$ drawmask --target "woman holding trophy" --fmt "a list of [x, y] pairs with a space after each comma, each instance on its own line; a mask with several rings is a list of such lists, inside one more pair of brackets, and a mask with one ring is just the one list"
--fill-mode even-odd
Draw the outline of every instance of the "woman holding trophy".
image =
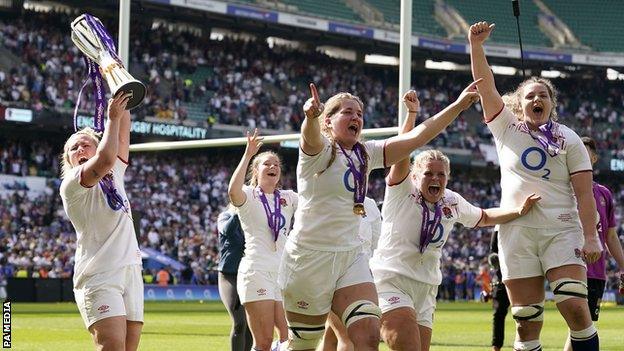
[[[76, 231], [77, 235], [74, 276], [74, 292], [77, 305], [84, 322], [92, 337], [97, 350], [137, 350], [143, 323], [143, 289], [141, 256], [133, 224], [131, 209], [124, 187], [124, 174], [128, 165], [131, 118], [127, 110], [140, 104], [145, 94], [145, 85], [131, 77], [120, 63], [110, 36], [97, 18], [86, 14], [77, 18], [72, 24], [72, 40], [87, 57], [86, 62], [96, 95], [95, 129], [87, 128], [77, 131], [68, 138], [63, 149], [60, 193], [65, 211]], [[108, 118], [105, 123], [103, 117], [106, 106], [103, 80], [100, 74], [104, 75], [114, 97], [108, 102]]]

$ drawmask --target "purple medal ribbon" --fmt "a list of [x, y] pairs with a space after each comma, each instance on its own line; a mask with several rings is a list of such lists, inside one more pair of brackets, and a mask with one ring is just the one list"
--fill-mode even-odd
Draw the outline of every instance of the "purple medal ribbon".
[[441, 206], [437, 203], [434, 204], [434, 218], [430, 222], [430, 216], [429, 209], [424, 198], [421, 193], [422, 218], [420, 240], [420, 247], [419, 249], [421, 254], [423, 253], [433, 237], [436, 229], [440, 223], [442, 215]]
[[111, 209], [115, 211], [122, 209], [125, 213], [129, 213], [129, 209], [125, 205], [123, 199], [117, 191], [114, 186], [113, 180], [113, 176], [110, 172], [102, 178], [99, 182], [100, 187], [105, 195], [107, 202]]
[[560, 152], [560, 148], [559, 144], [555, 140], [555, 138], [552, 132], [552, 129], [554, 125], [553, 121], [549, 119], [549, 122], [543, 125], [538, 127], [542, 134], [533, 134], [528, 126], [527, 127], [529, 133], [533, 139], [537, 141], [546, 152], [552, 157], [557, 156]]
[[268, 200], [266, 196], [262, 190], [258, 186], [259, 196], [261, 201], [264, 208], [268, 223], [270, 229], [274, 237], [274, 241], [278, 241], [280, 227], [281, 215], [281, 199], [279, 190], [276, 189], [274, 192], [274, 211], [271, 211]]
[[[107, 104], [103, 83], [103, 79], [97, 64], [87, 56], [84, 56], [85, 62], [88, 72], [88, 76], [81, 88], [78, 95], [74, 112], [74, 129], [78, 130], [77, 121], [77, 114], [80, 103], [83, 90], [90, 79], [94, 86], [95, 92], [96, 109], [94, 117], [94, 129], [98, 132], [104, 131], [104, 114]], [[89, 14], [85, 14], [85, 18], [88, 24], [105, 48], [115, 60], [120, 61], [117, 55], [114, 43], [110, 35], [103, 26], [101, 22]]]
[[356, 156], [359, 162], [359, 169], [356, 167], [354, 162], [342, 146], [338, 144], [343, 154], [346, 158], [348, 163], [349, 168], [354, 178], [354, 204], [363, 204], [366, 194], [367, 189], [365, 175], [366, 177], [365, 171], [366, 173], [364, 158], [362, 152], [362, 147], [360, 143], [356, 143], [353, 148], [353, 152]]

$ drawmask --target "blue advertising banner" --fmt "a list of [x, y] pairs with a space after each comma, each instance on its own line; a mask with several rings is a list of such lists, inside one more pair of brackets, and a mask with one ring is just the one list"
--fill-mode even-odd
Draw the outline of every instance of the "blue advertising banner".
[[220, 300], [218, 289], [217, 285], [179, 285], [163, 286], [147, 284], [144, 287], [144, 297], [145, 301], [161, 301], [204, 300]]
[[534, 51], [524, 51], [524, 57], [531, 60], [549, 61], [569, 63], [572, 63], [572, 54], [553, 53]]
[[236, 5], [228, 4], [227, 7], [227, 14], [241, 17], [245, 17], [264, 21], [277, 23], [278, 19], [278, 12], [260, 10], [253, 8]]
[[418, 38], [418, 46], [421, 47], [436, 50], [457, 53], [461, 53], [466, 54], [466, 44], [461, 44], [442, 41], [422, 38]]
[[328, 28], [329, 32], [331, 32], [348, 35], [369, 38], [374, 38], [374, 33], [372, 28], [357, 26], [349, 25], [333, 22], [329, 22], [329, 26]]

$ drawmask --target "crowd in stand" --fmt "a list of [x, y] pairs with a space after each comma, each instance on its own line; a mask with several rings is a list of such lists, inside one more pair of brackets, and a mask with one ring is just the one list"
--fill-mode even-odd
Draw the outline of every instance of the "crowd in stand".
[[[215, 268], [218, 262], [216, 220], [218, 214], [227, 203], [227, 185], [233, 166], [230, 161], [243, 151], [236, 149], [210, 149], [197, 151], [131, 154], [131, 165], [126, 173], [126, 187], [133, 209], [135, 224], [139, 229], [139, 244], [159, 251], [183, 263], [187, 268], [180, 271], [170, 270], [172, 283], [215, 284]], [[4, 277], [71, 277], [75, 244], [75, 233], [63, 210], [58, 193], [59, 180], [51, 177], [45, 188], [35, 197], [29, 197], [26, 190], [4, 189], [0, 192], [0, 280]], [[440, 291], [440, 297], [451, 300], [472, 298], [474, 289], [478, 284], [477, 276], [481, 267], [487, 263], [491, 230], [456, 227], [443, 250], [443, 266], [444, 278]], [[500, 194], [496, 170], [473, 169], [465, 170], [461, 167], [454, 167], [448, 187], [461, 193], [470, 201], [482, 207], [497, 206]], [[0, 165], [15, 153], [3, 152], [8, 149], [25, 149], [30, 144], [29, 159], [37, 167], [36, 159], [56, 160], [57, 149], [36, 146], [39, 142], [28, 142], [3, 139], [0, 145]], [[295, 188], [294, 167], [296, 160], [295, 151], [283, 150], [285, 165], [283, 183], [284, 188]], [[382, 202], [385, 185], [381, 173], [374, 175], [370, 183], [369, 196]], [[624, 188], [616, 182], [611, 184], [617, 204], [624, 203]], [[159, 269], [146, 270], [146, 275], [154, 275], [147, 280], [155, 282]], [[50, 171], [59, 166], [42, 163], [42, 170]], [[617, 229], [620, 236], [624, 238], [624, 224]], [[623, 216], [618, 211], [618, 224]], [[611, 274], [614, 285], [616, 278]]]
[[[149, 93], [142, 108], [135, 112], [139, 116], [153, 116], [164, 119], [183, 120], [189, 116], [188, 104], [193, 103], [204, 109], [204, 122], [284, 130], [298, 130], [301, 123], [301, 107], [307, 96], [307, 82], [315, 82], [322, 97], [341, 91], [354, 92], [364, 100], [366, 123], [369, 127], [396, 126], [398, 72], [396, 68], [360, 64], [332, 58], [318, 51], [305, 51], [285, 46], [269, 46], [266, 41], [224, 39], [212, 41], [209, 36], [161, 27], [155, 28], [150, 24], [138, 21], [132, 26], [131, 72], [147, 83]], [[0, 45], [13, 53], [19, 59], [14, 68], [0, 71], [0, 101], [26, 106], [35, 110], [51, 108], [67, 112], [75, 106], [78, 92], [85, 78], [84, 62], [80, 53], [70, 40], [68, 23], [73, 19], [65, 15], [30, 12], [19, 19], [0, 20]], [[559, 97], [559, 115], [563, 122], [574, 127], [580, 135], [593, 135], [599, 142], [599, 148], [611, 151], [614, 156], [624, 156], [624, 91], [602, 77], [580, 79], [559, 79], [556, 84], [562, 92]], [[412, 82], [423, 102], [421, 120], [436, 113], [459, 95], [463, 86], [472, 78], [466, 74], [437, 74], [430, 71], [425, 74], [414, 72]], [[490, 141], [490, 135], [482, 125], [471, 125], [461, 118], [435, 141], [435, 145], [477, 150], [479, 142]], [[87, 88], [80, 105], [83, 110], [92, 111], [94, 106]], [[517, 78], [500, 79], [502, 92], [517, 84]], [[110, 19], [103, 18], [114, 36], [116, 27]], [[200, 69], [207, 74], [196, 74]]]

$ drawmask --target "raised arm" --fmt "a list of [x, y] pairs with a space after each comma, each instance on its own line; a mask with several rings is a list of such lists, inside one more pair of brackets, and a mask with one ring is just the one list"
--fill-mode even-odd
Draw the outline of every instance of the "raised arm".
[[417, 126], [407, 133], [389, 138], [386, 143], [385, 149], [386, 159], [386, 166], [392, 165], [409, 156], [411, 152], [420, 147], [425, 145], [436, 136], [444, 129], [463, 111], [469, 107], [480, 98], [477, 93], [477, 85], [482, 81], [478, 80], [469, 85], [461, 94], [457, 100], [440, 112]]
[[[416, 91], [411, 90], [403, 95], [403, 102], [406, 106], [407, 110], [406, 118], [400, 131], [399, 130], [399, 135], [405, 134], [411, 131], [414, 127], [417, 115], [420, 109], [420, 103], [418, 99]], [[386, 177], [386, 181], [388, 185], [394, 185], [404, 180], [408, 176], [410, 168], [410, 161], [408, 156], [391, 166], [389, 173]]]
[[103, 135], [97, 149], [96, 154], [85, 163], [82, 170], [81, 182], [84, 186], [91, 187], [98, 183], [100, 179], [110, 172], [114, 165], [119, 151], [119, 139], [120, 129], [126, 106], [129, 99], [129, 95], [118, 94], [115, 98], [109, 100], [108, 117]]
[[237, 167], [233, 173], [228, 186], [228, 194], [231, 202], [234, 206], [238, 207], [244, 204], [246, 200], [246, 195], [243, 189], [245, 178], [245, 174], [250, 162], [254, 155], [256, 155], [263, 143], [262, 142], [263, 138], [258, 135], [258, 130], [255, 128], [253, 136], [247, 130], [247, 145], [244, 154]]
[[576, 199], [577, 199], [579, 215], [583, 232], [585, 242], [583, 248], [583, 257], [587, 263], [592, 263], [600, 258], [602, 249], [596, 230], [596, 215], [597, 211], [592, 189], [592, 183], [593, 179], [592, 172], [580, 172], [571, 176], [571, 182]]
[[118, 151], [117, 156], [123, 160], [127, 162], [129, 161], [129, 150], [130, 140], [131, 118], [129, 110], [124, 110], [120, 123], [118, 143]]
[[322, 151], [323, 145], [323, 141], [321, 133], [320, 125], [318, 118], [321, 114], [325, 106], [321, 102], [315, 85], [311, 82], [310, 86], [311, 98], [307, 100], [304, 106], [304, 110], [305, 118], [301, 130], [301, 138], [300, 145], [304, 153], [311, 155], [315, 155]]
[[479, 227], [493, 226], [499, 224], [503, 224], [518, 218], [526, 214], [542, 197], [532, 194], [526, 198], [522, 206], [510, 209], [494, 208], [484, 209], [483, 217], [477, 225]]
[[481, 102], [483, 107], [485, 119], [490, 118], [500, 111], [503, 106], [503, 101], [495, 85], [494, 77], [485, 55], [483, 44], [490, 35], [496, 24], [489, 24], [486, 22], [477, 22], [470, 27], [468, 37], [470, 44], [471, 67], [474, 80], [483, 79], [483, 83], [479, 85], [478, 91], [481, 97]]

